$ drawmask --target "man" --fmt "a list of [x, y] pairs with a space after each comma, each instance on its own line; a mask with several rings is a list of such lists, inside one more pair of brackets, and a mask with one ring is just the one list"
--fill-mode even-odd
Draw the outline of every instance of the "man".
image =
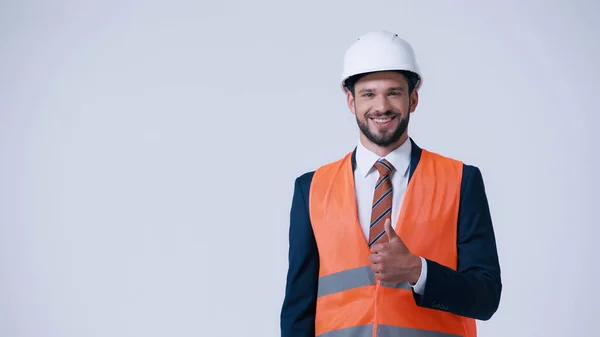
[[355, 115], [360, 132], [358, 146], [339, 160], [296, 178], [289, 233], [289, 266], [285, 296], [281, 313], [282, 337], [453, 336], [476, 337], [476, 319], [489, 320], [498, 308], [502, 287], [495, 238], [482, 175], [477, 167], [421, 149], [408, 135], [409, 116], [416, 109], [423, 80], [412, 47], [394, 33], [379, 31], [365, 34], [345, 52], [342, 82], [349, 109]]

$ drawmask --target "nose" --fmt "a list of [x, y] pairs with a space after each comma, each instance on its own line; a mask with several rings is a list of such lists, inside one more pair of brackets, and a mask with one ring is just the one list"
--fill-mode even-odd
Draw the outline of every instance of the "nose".
[[385, 113], [390, 110], [391, 110], [391, 104], [387, 95], [378, 95], [374, 100], [373, 104], [374, 102], [373, 108], [376, 112], [381, 113]]

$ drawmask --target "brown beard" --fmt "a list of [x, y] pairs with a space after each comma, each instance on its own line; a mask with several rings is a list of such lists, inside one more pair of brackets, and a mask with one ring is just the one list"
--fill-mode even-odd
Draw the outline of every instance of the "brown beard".
[[[378, 135], [373, 133], [369, 130], [368, 123], [367, 119], [371, 117], [365, 117], [364, 122], [361, 122], [356, 116], [356, 120], [360, 130], [365, 136], [368, 139], [375, 144], [382, 147], [386, 147], [391, 145], [395, 143], [400, 139], [407, 129], [409, 122], [410, 117], [410, 113], [403, 119], [401, 119], [398, 125], [391, 133], [387, 133], [382, 135]], [[384, 113], [383, 116], [389, 116], [394, 114], [390, 111]], [[398, 115], [396, 118], [400, 118]]]

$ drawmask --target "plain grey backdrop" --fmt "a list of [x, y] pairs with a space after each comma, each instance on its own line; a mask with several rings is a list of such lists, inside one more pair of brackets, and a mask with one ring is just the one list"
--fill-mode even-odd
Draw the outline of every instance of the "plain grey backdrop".
[[358, 140], [357, 128], [339, 87], [343, 53], [354, 40], [367, 31], [384, 29], [396, 32], [413, 44], [424, 75], [424, 86], [408, 132], [422, 147], [481, 167], [485, 179], [499, 247], [504, 289], [499, 311], [489, 322], [479, 322], [480, 336], [597, 336], [597, 320], [600, 316], [597, 199], [598, 91], [600, 87], [598, 2], [590, 1], [301, 1], [22, 1], [0, 1], [0, 337], [49, 337], [278, 336], [287, 265], [289, 211], [295, 177], [350, 152]]

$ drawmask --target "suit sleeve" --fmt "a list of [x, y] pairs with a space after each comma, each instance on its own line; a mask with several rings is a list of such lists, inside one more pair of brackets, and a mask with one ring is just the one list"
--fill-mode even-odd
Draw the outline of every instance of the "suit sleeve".
[[285, 294], [282, 307], [280, 319], [281, 337], [315, 337], [315, 316], [318, 280], [319, 260], [317, 249], [308, 211], [308, 195], [312, 174], [308, 173], [296, 179], [290, 214], [288, 266]]
[[482, 175], [477, 167], [465, 165], [463, 172], [463, 182], [461, 188], [461, 199], [459, 211], [457, 239], [458, 267], [456, 271], [431, 260], [427, 260], [427, 276], [423, 295], [413, 294], [418, 305], [424, 307], [451, 312], [455, 314], [480, 320], [489, 320], [498, 309], [502, 288], [499, 261], [497, 253], [496, 242], [487, 198]]

